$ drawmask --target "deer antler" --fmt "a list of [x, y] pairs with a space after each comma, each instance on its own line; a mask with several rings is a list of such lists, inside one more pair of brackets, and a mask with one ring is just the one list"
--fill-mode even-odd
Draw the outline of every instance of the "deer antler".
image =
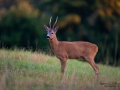
[[52, 17], [51, 15], [50, 21], [49, 24], [51, 29], [51, 21]]
[[57, 17], [55, 22], [53, 26], [53, 29], [56, 23], [57, 23], [58, 17]]

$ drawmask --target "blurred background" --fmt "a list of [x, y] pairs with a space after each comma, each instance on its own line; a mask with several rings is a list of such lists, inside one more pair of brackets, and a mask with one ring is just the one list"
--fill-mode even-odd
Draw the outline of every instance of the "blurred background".
[[5, 48], [9, 49], [17, 47], [18, 48], [22, 48], [36, 50], [42, 50], [46, 52], [50, 51], [49, 50], [49, 42], [46, 38], [46, 32], [44, 28], [44, 24], [49, 25], [49, 20], [51, 16], [53, 17], [52, 21], [52, 25], [58, 15], [58, 20], [57, 24], [60, 27], [57, 33], [58, 40], [63, 41], [88, 41], [97, 44], [99, 48], [99, 51], [96, 57], [95, 62], [113, 66], [120, 66], [120, 0], [11, 0], [0, 0], [0, 48]]

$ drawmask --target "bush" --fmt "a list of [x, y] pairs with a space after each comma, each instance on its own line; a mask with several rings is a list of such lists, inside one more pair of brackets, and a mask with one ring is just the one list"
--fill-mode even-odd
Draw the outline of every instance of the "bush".
[[40, 12], [36, 9], [32, 7], [29, 3], [25, 2], [21, 2], [17, 7], [13, 6], [11, 6], [10, 10], [2, 16], [0, 23], [0, 28], [1, 47], [3, 46], [8, 48], [15, 47], [32, 48], [34, 49], [44, 45], [47, 45], [47, 40], [44, 39], [46, 39], [45, 34], [45, 30], [40, 30], [43, 29], [44, 29], [42, 23], [41, 25], [42, 19], [40, 17]]

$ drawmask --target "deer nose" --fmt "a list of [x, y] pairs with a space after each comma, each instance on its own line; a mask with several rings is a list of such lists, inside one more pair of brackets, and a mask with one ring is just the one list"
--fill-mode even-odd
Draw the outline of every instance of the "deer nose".
[[47, 36], [47, 39], [51, 37]]

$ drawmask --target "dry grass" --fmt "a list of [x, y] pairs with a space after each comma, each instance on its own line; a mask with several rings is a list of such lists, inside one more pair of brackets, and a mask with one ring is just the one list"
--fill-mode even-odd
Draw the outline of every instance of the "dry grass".
[[[120, 68], [118, 67], [113, 67], [101, 65], [99, 65], [100, 69], [100, 76], [98, 81], [94, 81], [94, 74], [93, 70], [89, 64], [84, 62], [79, 62], [75, 60], [69, 60], [67, 65], [65, 74], [63, 78], [62, 77], [60, 70], [60, 64], [59, 59], [58, 61], [56, 57], [53, 57], [46, 55], [42, 53], [28, 51], [22, 50], [12, 50], [14, 51], [8, 50], [3, 49], [1, 50], [0, 51], [0, 90], [44, 90], [120, 90]], [[107, 82], [108, 86], [108, 87], [105, 86]], [[116, 87], [114, 86], [118, 84], [119, 84], [117, 88], [117, 85]]]
[[43, 62], [47, 61], [50, 56], [46, 55], [43, 53], [34, 52], [30, 51], [25, 51], [24, 49], [22, 50], [17, 49], [11, 50], [2, 49], [1, 51], [0, 49], [0, 58], [7, 58], [11, 59], [24, 60], [29, 60], [34, 61]]

